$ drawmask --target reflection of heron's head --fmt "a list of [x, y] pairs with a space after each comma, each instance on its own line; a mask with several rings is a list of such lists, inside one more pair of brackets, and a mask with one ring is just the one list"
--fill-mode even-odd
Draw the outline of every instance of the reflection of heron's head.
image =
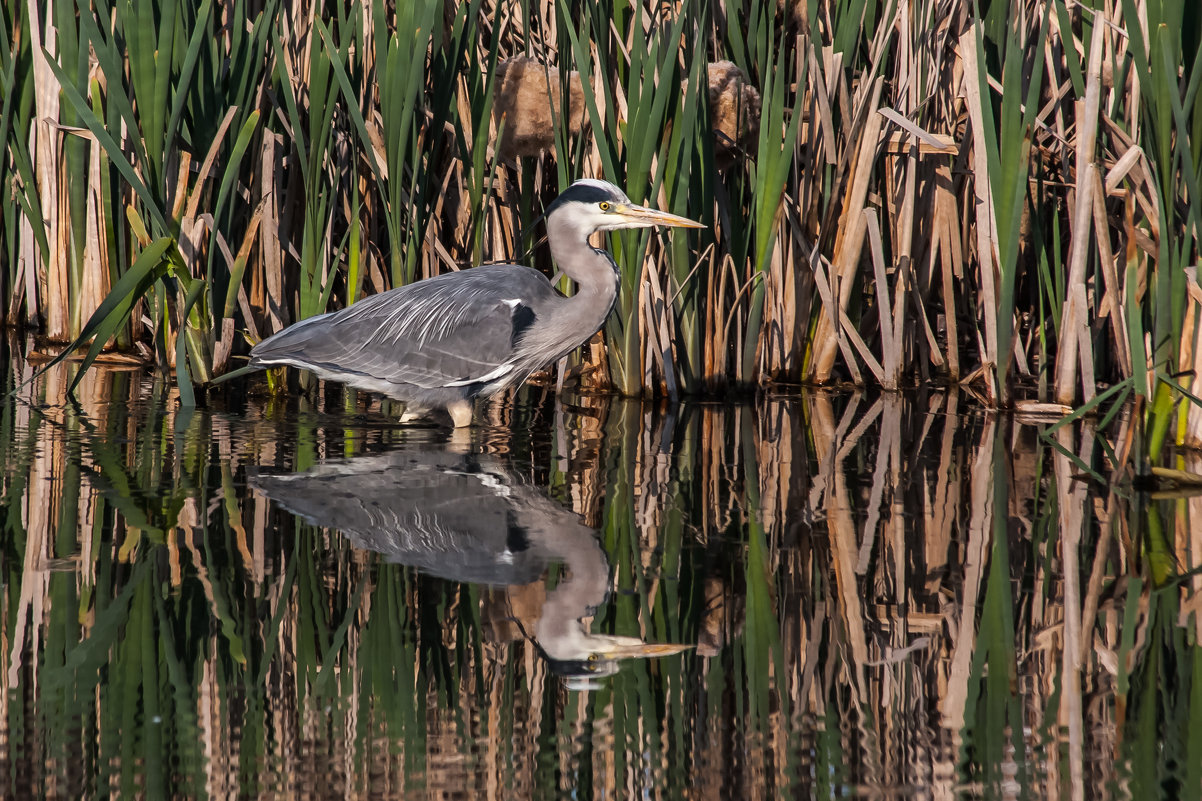
[[[588, 634], [579, 623], [573, 630], [551, 637], [545, 637], [536, 643], [546, 658], [553, 673], [569, 680], [599, 678], [615, 674], [619, 668], [620, 660], [632, 658], [646, 658], [673, 655], [683, 651], [691, 646], [672, 644], [648, 644], [637, 638], [613, 635]], [[582, 686], [573, 689], [588, 688], [587, 680]]]
[[567, 576], [546, 598], [531, 638], [556, 674], [566, 678], [569, 689], [587, 689], [592, 686], [589, 680], [608, 676], [618, 672], [620, 660], [672, 655], [685, 650], [688, 646], [669, 644], [648, 644], [634, 637], [590, 633], [583, 621], [603, 602], [609, 591], [609, 566], [604, 552], [592, 531], [581, 526], [575, 530], [560, 526], [556, 530], [543, 532], [543, 541], [548, 551], [555, 554], [567, 568]]

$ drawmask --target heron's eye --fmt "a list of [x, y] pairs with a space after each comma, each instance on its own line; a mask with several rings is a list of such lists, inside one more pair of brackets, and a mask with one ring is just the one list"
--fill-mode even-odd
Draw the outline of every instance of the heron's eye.
[[606, 212], [610, 210], [611, 206], [610, 202], [603, 201], [599, 203], [599, 208], [602, 212]]

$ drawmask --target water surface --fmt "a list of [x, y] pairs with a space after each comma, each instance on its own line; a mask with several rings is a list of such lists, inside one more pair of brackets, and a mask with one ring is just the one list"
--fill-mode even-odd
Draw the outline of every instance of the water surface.
[[[94, 370], [68, 402], [69, 365], [19, 389], [2, 407], [3, 529], [0, 535], [0, 771], [4, 797], [679, 798], [761, 798], [822, 796], [1088, 798], [1198, 797], [1202, 784], [1202, 663], [1198, 649], [1202, 513], [1197, 496], [1157, 496], [1082, 479], [1122, 437], [1092, 429], [983, 413], [954, 391], [878, 397], [818, 393], [735, 404], [666, 405], [552, 394], [533, 386], [485, 409], [483, 425], [467, 434], [436, 426], [401, 426], [379, 405], [330, 385], [308, 396], [274, 400], [237, 385], [199, 409], [180, 409], [169, 388], [138, 371]], [[6, 392], [32, 373], [16, 358], [3, 371]]]

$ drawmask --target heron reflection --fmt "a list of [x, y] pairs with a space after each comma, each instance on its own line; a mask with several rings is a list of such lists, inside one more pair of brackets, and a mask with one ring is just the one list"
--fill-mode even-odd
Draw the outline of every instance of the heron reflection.
[[689, 646], [645, 643], [640, 638], [590, 633], [582, 622], [605, 600], [609, 587], [609, 564], [593, 530], [583, 524], [578, 515], [562, 507], [488, 455], [454, 452], [440, 446], [422, 445], [375, 455], [327, 461], [303, 473], [253, 476], [250, 484], [282, 507], [316, 525], [339, 529], [355, 547], [380, 553], [386, 561], [412, 566], [429, 574], [450, 580], [504, 587], [527, 585], [539, 579], [550, 564], [563, 563], [569, 575], [546, 597], [536, 621], [516, 621], [557, 673], [572, 679], [614, 674], [621, 659], [661, 656], [682, 652]]

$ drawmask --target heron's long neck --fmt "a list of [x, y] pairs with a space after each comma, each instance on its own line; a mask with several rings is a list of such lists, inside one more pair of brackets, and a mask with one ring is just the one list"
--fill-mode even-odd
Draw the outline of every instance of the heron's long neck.
[[579, 619], [588, 615], [606, 599], [609, 587], [609, 564], [599, 543], [590, 531], [578, 524], [561, 526], [546, 533], [540, 545], [568, 567], [569, 577], [547, 595], [536, 631], [537, 638], [551, 653], [554, 640], [570, 640], [573, 633], [581, 630]]
[[559, 268], [578, 285], [578, 290], [568, 301], [565, 312], [573, 316], [575, 325], [582, 330], [591, 325], [590, 333], [603, 325], [613, 306], [618, 290], [618, 276], [612, 259], [607, 253], [593, 249], [583, 232], [552, 216], [548, 221], [548, 236], [552, 256]]

